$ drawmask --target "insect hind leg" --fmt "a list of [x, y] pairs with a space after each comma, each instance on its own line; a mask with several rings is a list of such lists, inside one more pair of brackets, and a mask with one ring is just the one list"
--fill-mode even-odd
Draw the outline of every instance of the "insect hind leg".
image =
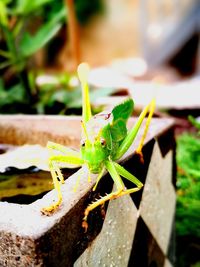
[[142, 150], [144, 143], [145, 139], [147, 135], [148, 130], [150, 125], [151, 119], [152, 119], [155, 108], [155, 99], [152, 99], [152, 100], [149, 105], [149, 112], [146, 122], [143, 134], [140, 140], [140, 142], [136, 150], [136, 153], [140, 156], [140, 160], [143, 164], [144, 160]]
[[[85, 209], [84, 216], [82, 224], [82, 226], [85, 230], [86, 233], [88, 226], [87, 222], [87, 218], [90, 212], [97, 207], [104, 204], [107, 201], [117, 198], [120, 194], [125, 188], [123, 182], [116, 169], [113, 162], [109, 160], [105, 162], [105, 166], [109, 172], [116, 186], [117, 190], [103, 197], [102, 197], [91, 204]], [[97, 179], [97, 184], [99, 180], [100, 179]], [[100, 176], [98, 177], [101, 177], [101, 173]]]
[[127, 190], [120, 189], [116, 191], [106, 195], [107, 196], [102, 197], [89, 205], [88, 206], [85, 210], [84, 212], [84, 216], [82, 224], [82, 226], [85, 230], [86, 233], [87, 231], [88, 225], [87, 220], [89, 213], [94, 209], [101, 205], [104, 205], [106, 201], [112, 200], [122, 196], [136, 192], [140, 190], [142, 188], [138, 187], [134, 187], [136, 188], [127, 189]]
[[85, 230], [86, 233], [87, 231], [88, 225], [87, 220], [89, 213], [94, 209], [101, 205], [104, 205], [106, 201], [108, 201], [114, 199], [118, 197], [122, 191], [122, 189], [116, 191], [106, 195], [107, 196], [102, 197], [94, 202], [88, 205], [89, 206], [85, 209], [84, 214], [84, 216], [82, 224], [82, 226]]

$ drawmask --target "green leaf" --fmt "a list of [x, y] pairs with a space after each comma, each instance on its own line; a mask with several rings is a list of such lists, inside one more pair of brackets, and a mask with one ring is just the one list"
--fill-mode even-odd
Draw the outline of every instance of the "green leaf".
[[176, 159], [178, 167], [177, 180], [177, 200], [176, 223], [177, 235], [180, 236], [188, 235], [198, 237], [200, 237], [200, 223], [199, 225], [200, 217], [200, 212], [199, 214], [200, 206], [200, 173], [199, 169], [200, 163], [200, 139], [196, 135], [185, 133], [177, 137], [177, 144]]
[[4, 57], [5, 58], [11, 58], [11, 53], [7, 51], [1, 50], [0, 48], [0, 56]]
[[1, 64], [0, 62], [0, 70], [10, 66], [12, 63], [11, 61], [7, 60], [5, 62], [4, 60]]
[[24, 89], [21, 84], [17, 84], [9, 89], [10, 90], [6, 90], [4, 87], [3, 81], [4, 80], [0, 79], [0, 106], [3, 106], [14, 103], [14, 102], [18, 102], [23, 103], [24, 101]]
[[57, 33], [60, 29], [62, 24], [60, 23], [58, 23], [54, 25], [50, 22], [41, 27], [38, 31], [34, 36], [31, 36], [29, 33], [25, 33], [21, 41], [20, 48], [20, 52], [23, 57], [28, 57], [30, 56], [47, 44]]
[[190, 115], [191, 116], [188, 116], [189, 121], [199, 130], [200, 130], [200, 122], [197, 121], [194, 117]]
[[6, 1], [4, 4], [4, 1], [0, 1], [0, 24], [7, 26], [8, 24], [7, 12]]
[[17, 4], [16, 8], [15, 13], [21, 15], [27, 15], [34, 12], [39, 9], [44, 5], [50, 2], [52, 2], [52, 0], [31, 0], [33, 1], [29, 0], [18, 0], [17, 3]]
[[16, 61], [16, 53], [15, 42], [11, 31], [4, 25], [1, 25], [0, 23], [0, 27], [1, 27], [6, 43], [8, 51], [9, 49], [10, 55], [10, 59], [11, 57], [13, 61]]
[[19, 46], [20, 48], [20, 52], [23, 57], [27, 57], [30, 56], [47, 44], [58, 32], [60, 29], [62, 25], [61, 21], [64, 19], [66, 14], [65, 9], [61, 9], [58, 13], [53, 16], [51, 20], [42, 26], [40, 28], [33, 36], [26, 32], [22, 38]]

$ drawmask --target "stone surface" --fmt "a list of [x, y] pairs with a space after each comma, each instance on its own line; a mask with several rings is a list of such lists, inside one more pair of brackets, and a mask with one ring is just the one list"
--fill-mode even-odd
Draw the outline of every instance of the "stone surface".
[[173, 266], [168, 259], [165, 259], [164, 267], [173, 267]]
[[156, 142], [153, 152], [145, 184], [141, 203], [140, 208], [141, 215], [147, 225], [165, 254], [167, 253], [167, 251], [171, 230], [175, 208], [176, 196], [174, 188], [172, 184], [172, 151], [169, 151], [163, 159], [158, 145]]
[[136, 226], [137, 218], [137, 210], [129, 195], [119, 198], [110, 202], [108, 208], [105, 221], [102, 230], [98, 236], [79, 258], [75, 263], [73, 267], [88, 267], [117, 266], [121, 266], [125, 267], [128, 266], [129, 259]]
[[18, 145], [27, 144], [39, 144], [45, 146], [48, 140], [53, 141], [61, 144], [78, 148], [79, 147], [81, 126], [80, 123], [81, 117], [71, 116], [66, 118], [65, 116], [49, 115], [48, 116], [44, 115], [0, 115], [0, 143], [4, 143]]
[[78, 171], [78, 172], [68, 178], [64, 185], [62, 186], [63, 202], [58, 211], [51, 216], [45, 216], [40, 213], [41, 209], [51, 203], [56, 197], [55, 190], [53, 190], [40, 199], [28, 205], [21, 205], [4, 202], [0, 202], [0, 266], [19, 266], [20, 261], [20, 267], [35, 266], [65, 266], [64, 263], [71, 267], [72, 259], [73, 248], [77, 243], [83, 234], [83, 230], [81, 228], [81, 224], [84, 208], [83, 203], [87, 193], [91, 189], [91, 185], [94, 184], [94, 175], [90, 184], [87, 181], [87, 174], [83, 172], [81, 173], [82, 177], [79, 188], [73, 193], [73, 189], [78, 175], [81, 170]]
[[[0, 266], [4, 266], [13, 267], [42, 266], [55, 267], [72, 266], [74, 262], [93, 240], [93, 244], [98, 243], [105, 234], [105, 230], [102, 231], [96, 240], [95, 239], [100, 230], [101, 225], [99, 222], [102, 216], [98, 217], [96, 210], [92, 216], [92, 222], [86, 235], [81, 227], [84, 209], [93, 200], [90, 191], [95, 182], [96, 175], [92, 175], [92, 181], [88, 184], [87, 171], [80, 169], [78, 172], [68, 178], [62, 187], [63, 197], [63, 201], [59, 209], [53, 215], [48, 217], [41, 214], [40, 210], [44, 207], [52, 202], [56, 197], [55, 189], [48, 193], [42, 198], [28, 205], [24, 205], [0, 202]], [[74, 147], [78, 147], [80, 140], [80, 118], [68, 118], [61, 116], [0, 116], [0, 142], [10, 144], [38, 143], [44, 146], [48, 140]], [[133, 203], [129, 204], [131, 197], [127, 196], [111, 202], [112, 211], [111, 215], [107, 214], [105, 221], [108, 224], [102, 228], [109, 227], [119, 236], [119, 231], [123, 225], [129, 225], [131, 234], [127, 236], [128, 232], [120, 230], [123, 243], [113, 243], [120, 246], [120, 244], [127, 246], [124, 252], [126, 256], [123, 259], [126, 266], [130, 252], [130, 245], [123, 242], [126, 240], [133, 240], [135, 226], [137, 222], [136, 209]], [[173, 127], [173, 121], [168, 119], [153, 119], [146, 140], [147, 143], [156, 137], [160, 137], [164, 132], [168, 132]], [[168, 169], [167, 163], [171, 164], [171, 155], [169, 152], [168, 160], [163, 164], [161, 153], [155, 160], [161, 160], [161, 165], [153, 163], [149, 168], [159, 168], [151, 172], [162, 175], [164, 174], [160, 170]], [[124, 162], [129, 159], [133, 160], [132, 156], [137, 146], [141, 132], [140, 133], [133, 144], [122, 158], [120, 162]], [[113, 229], [109, 217], [113, 215], [120, 218], [116, 221], [120, 221], [119, 229]], [[81, 175], [80, 184], [76, 192], [73, 192], [73, 188], [79, 175]], [[131, 212], [127, 211], [126, 203], [123, 207], [119, 207], [124, 201], [128, 201]], [[164, 175], [164, 179], [169, 179], [171, 183], [170, 171], [168, 170]], [[162, 240], [158, 244], [165, 250], [166, 244], [164, 239], [164, 245], [161, 244]], [[113, 259], [116, 255], [114, 250], [109, 251]], [[153, 197], [152, 201], [159, 203], [160, 199]], [[131, 119], [128, 124], [130, 128], [135, 120]], [[155, 186], [154, 182], [150, 178], [149, 185]], [[151, 229], [153, 235], [159, 239], [155, 233], [158, 233]], [[145, 222], [150, 229], [151, 224], [146, 220]], [[170, 221], [172, 214], [168, 218], [163, 215], [164, 218]], [[108, 181], [104, 179], [105, 181], [104, 187], [107, 187]], [[117, 242], [121, 240], [113, 238], [113, 242]], [[154, 190], [158, 190], [156, 185], [151, 194], [154, 194]], [[121, 211], [128, 215], [121, 216]], [[169, 199], [169, 195], [165, 195], [165, 199]], [[106, 242], [111, 241], [107, 237]], [[125, 238], [122, 236], [126, 232]], [[111, 267], [111, 262], [107, 262]]]
[[156, 240], [150, 231], [149, 227], [146, 225], [142, 218], [143, 217], [139, 217], [137, 221], [137, 224], [131, 254], [128, 267], [137, 267], [141, 266], [144, 267], [149, 266], [163, 267], [165, 259], [165, 255], [163, 253]]

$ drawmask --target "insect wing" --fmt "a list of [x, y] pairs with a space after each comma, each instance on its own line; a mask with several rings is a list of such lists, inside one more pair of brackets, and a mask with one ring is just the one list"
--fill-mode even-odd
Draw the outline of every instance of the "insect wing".
[[108, 149], [108, 150], [112, 150], [112, 139], [111, 132], [111, 128], [110, 124], [108, 124], [102, 128], [102, 136], [106, 141], [106, 145]]
[[113, 122], [117, 121], [119, 119], [125, 120], [126, 123], [127, 120], [131, 115], [133, 111], [134, 105], [134, 103], [132, 99], [130, 98], [126, 100], [122, 103], [114, 107], [112, 111], [113, 117]]
[[132, 113], [134, 104], [132, 99], [129, 99], [127, 100], [121, 104], [117, 105], [112, 111], [113, 117], [113, 121], [111, 125], [111, 130], [110, 128], [112, 138], [114, 142], [119, 142], [124, 139], [127, 134], [126, 122], [131, 115]]

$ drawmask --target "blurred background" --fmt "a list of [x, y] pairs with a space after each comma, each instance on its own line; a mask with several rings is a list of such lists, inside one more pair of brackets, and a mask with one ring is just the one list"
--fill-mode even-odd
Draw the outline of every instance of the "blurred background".
[[200, 266], [200, 171], [200, 141], [199, 137], [200, 129], [200, 2], [196, 0], [142, 0], [138, 1], [132, 0], [123, 1], [119, 0], [73, 0], [0, 0], [0, 114], [14, 114], [18, 113], [31, 114], [81, 114], [81, 92], [76, 73], [76, 68], [80, 62], [85, 61], [91, 65], [89, 80], [91, 91], [92, 108], [94, 113], [130, 95], [134, 98], [136, 111], [135, 115], [147, 104], [152, 97], [156, 97], [157, 105], [155, 116], [160, 117], [173, 117], [175, 121], [175, 130], [177, 145], [176, 157], [177, 167], [177, 196], [175, 258], [175, 265], [179, 267], [195, 267]]

